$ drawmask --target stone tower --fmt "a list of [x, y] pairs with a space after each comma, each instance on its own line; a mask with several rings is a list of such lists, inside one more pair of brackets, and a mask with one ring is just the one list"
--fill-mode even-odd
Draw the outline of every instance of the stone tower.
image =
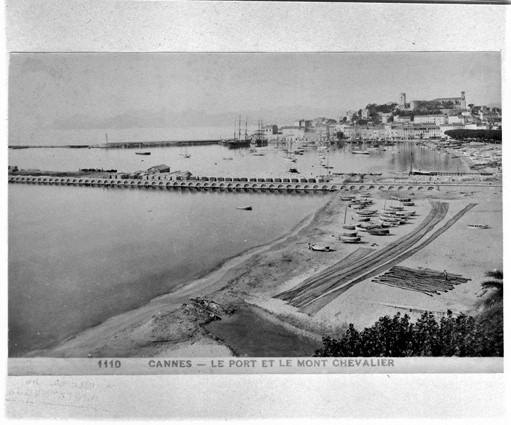
[[400, 96], [399, 106], [403, 106], [401, 107], [406, 108], [406, 93], [401, 93]]

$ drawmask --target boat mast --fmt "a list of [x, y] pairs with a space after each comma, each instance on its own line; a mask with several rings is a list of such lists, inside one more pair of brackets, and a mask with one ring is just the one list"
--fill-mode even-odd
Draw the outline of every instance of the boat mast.
[[248, 134], [248, 117], [246, 117], [245, 126], [245, 141], [247, 140]]
[[108, 134], [106, 133], [105, 132], [106, 142], [108, 145]]
[[241, 115], [239, 116], [238, 131], [238, 140], [241, 140]]
[[413, 173], [413, 152], [412, 150], [411, 155], [410, 171], [410, 175], [414, 174]]

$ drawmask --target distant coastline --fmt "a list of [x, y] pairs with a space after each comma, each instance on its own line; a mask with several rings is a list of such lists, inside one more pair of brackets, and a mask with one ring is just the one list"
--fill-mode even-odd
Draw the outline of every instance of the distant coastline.
[[120, 142], [90, 145], [13, 145], [9, 145], [8, 148], [11, 149], [45, 148], [65, 148], [84, 149], [91, 148], [108, 149], [131, 148], [147, 148], [154, 147], [177, 146], [203, 145], [216, 144], [220, 143], [220, 139], [207, 139], [205, 140], [199, 140], [163, 141], [126, 142]]

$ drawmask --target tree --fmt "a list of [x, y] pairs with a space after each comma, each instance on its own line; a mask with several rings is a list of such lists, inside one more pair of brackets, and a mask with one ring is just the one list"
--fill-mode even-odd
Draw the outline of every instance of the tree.
[[482, 295], [487, 294], [485, 293], [490, 292], [488, 296], [483, 300], [483, 306], [488, 308], [498, 303], [503, 303], [503, 272], [499, 270], [495, 269], [496, 270], [485, 272], [487, 277], [492, 279], [483, 281], [481, 285], [484, 291]]
[[445, 134], [450, 137], [459, 140], [469, 139], [469, 138], [486, 140], [493, 141], [502, 141], [502, 130], [475, 130], [459, 129], [457, 130], [451, 130], [445, 131]]

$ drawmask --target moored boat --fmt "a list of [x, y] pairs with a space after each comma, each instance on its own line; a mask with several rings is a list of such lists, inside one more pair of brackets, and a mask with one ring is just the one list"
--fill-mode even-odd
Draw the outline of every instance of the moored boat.
[[340, 240], [341, 242], [346, 243], [357, 243], [361, 241], [361, 238], [357, 236], [356, 237], [342, 236], [341, 235]]
[[341, 237], [356, 237], [358, 232], [357, 231], [353, 231], [351, 232], [345, 232], [341, 233]]
[[252, 210], [252, 206], [238, 206], [237, 209], [244, 210]]
[[136, 155], [151, 155], [151, 152], [135, 152]]
[[328, 246], [321, 246], [309, 243], [308, 244], [308, 249], [314, 251], [327, 252], [331, 251], [330, 247]]
[[489, 227], [489, 225], [485, 224], [470, 224], [466, 226], [470, 228], [481, 229], [488, 229]]
[[373, 229], [368, 229], [367, 232], [372, 235], [380, 236], [387, 235], [390, 233], [389, 229], [385, 228], [375, 228]]

